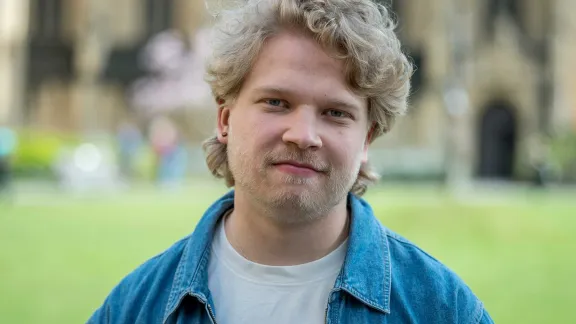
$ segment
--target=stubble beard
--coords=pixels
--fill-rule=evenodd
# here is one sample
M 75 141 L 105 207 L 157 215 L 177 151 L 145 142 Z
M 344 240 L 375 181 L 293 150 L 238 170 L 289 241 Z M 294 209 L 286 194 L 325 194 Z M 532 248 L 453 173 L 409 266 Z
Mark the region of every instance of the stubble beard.
M 360 165 L 355 166 L 354 171 L 349 173 L 344 170 L 335 170 L 332 165 L 327 167 L 327 171 L 312 178 L 306 178 L 285 174 L 279 176 L 269 162 L 274 159 L 271 154 L 265 155 L 255 161 L 249 157 L 246 151 L 229 152 L 228 157 L 230 168 L 235 180 L 235 187 L 246 192 L 259 207 L 276 222 L 287 225 L 296 225 L 310 223 L 318 220 L 326 215 L 346 197 L 354 182 L 358 173 Z M 321 182 L 319 177 L 325 178 Z M 297 188 L 301 186 L 305 188 Z

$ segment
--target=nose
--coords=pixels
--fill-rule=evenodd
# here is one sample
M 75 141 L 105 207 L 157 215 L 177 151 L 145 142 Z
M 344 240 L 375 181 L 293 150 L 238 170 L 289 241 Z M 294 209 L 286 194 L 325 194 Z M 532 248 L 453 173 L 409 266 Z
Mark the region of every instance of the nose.
M 288 126 L 282 138 L 285 143 L 290 143 L 303 150 L 310 149 L 317 149 L 323 146 L 318 131 L 317 119 L 314 112 L 314 109 L 310 108 L 311 109 L 295 109 L 288 120 Z

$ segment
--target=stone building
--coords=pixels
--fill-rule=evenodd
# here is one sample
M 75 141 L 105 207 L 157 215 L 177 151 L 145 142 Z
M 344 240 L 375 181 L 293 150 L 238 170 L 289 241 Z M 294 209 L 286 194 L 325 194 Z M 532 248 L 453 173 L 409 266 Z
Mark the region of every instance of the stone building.
M 127 92 L 135 82 L 152 74 L 147 69 L 142 57 L 145 48 L 153 37 L 166 30 L 173 30 L 182 40 L 183 46 L 191 46 L 198 26 L 205 25 L 204 6 L 202 1 L 176 0 L 2 0 L 2 14 L 18 22 L 17 26 L 6 26 L 11 39 L 0 39 L 0 76 L 7 78 L 0 90 L 14 95 L 0 106 L 4 119 L 19 125 L 75 132 L 100 132 L 113 130 L 119 122 L 135 115 Z
M 576 36 L 576 3 L 568 0 L 441 0 L 432 1 L 396 0 L 391 4 L 399 19 L 399 33 L 418 70 L 413 77 L 414 91 L 409 115 L 399 122 L 395 130 L 380 142 L 382 149 L 375 157 L 383 172 L 414 174 L 431 176 L 444 174 L 455 182 L 469 180 L 473 178 L 524 179 L 532 177 L 535 146 L 539 138 L 576 130 Z
M 439 0 L 431 1 L 409 0 L 383 0 L 397 13 L 400 37 L 418 69 L 413 78 L 414 90 L 409 114 L 398 122 L 394 130 L 376 142 L 372 151 L 372 161 L 382 173 L 390 175 L 417 175 L 421 177 L 447 176 L 455 182 L 464 181 L 477 177 L 512 179 L 530 177 L 534 142 L 544 135 L 576 130 L 576 8 L 576 2 L 569 0 Z M 142 64 L 142 52 L 152 37 L 168 29 L 177 30 L 186 48 L 194 48 L 194 36 L 200 27 L 209 23 L 203 0 L 1 0 L 0 5 L 0 123 L 6 123 L 79 132 L 92 131 L 112 131 L 119 122 L 135 114 L 126 94 L 136 81 L 151 74 Z M 175 119 L 191 121 L 185 129 L 192 142 L 198 143 L 212 128 L 213 103 L 197 104 L 193 109 L 182 109 L 185 118 Z

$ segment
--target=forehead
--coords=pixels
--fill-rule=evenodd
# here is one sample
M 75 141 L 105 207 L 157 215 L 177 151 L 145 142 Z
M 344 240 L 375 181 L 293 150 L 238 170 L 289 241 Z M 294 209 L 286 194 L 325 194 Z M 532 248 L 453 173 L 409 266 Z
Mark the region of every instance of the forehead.
M 286 89 L 293 93 L 297 93 L 300 98 L 317 100 L 322 98 L 336 101 L 347 102 L 352 105 L 356 105 L 360 108 L 366 105 L 366 100 L 356 95 L 347 84 L 343 61 L 332 57 L 312 38 L 301 33 L 285 31 L 267 40 L 264 44 L 252 68 L 245 81 L 244 90 L 250 91 L 263 88 L 279 88 Z

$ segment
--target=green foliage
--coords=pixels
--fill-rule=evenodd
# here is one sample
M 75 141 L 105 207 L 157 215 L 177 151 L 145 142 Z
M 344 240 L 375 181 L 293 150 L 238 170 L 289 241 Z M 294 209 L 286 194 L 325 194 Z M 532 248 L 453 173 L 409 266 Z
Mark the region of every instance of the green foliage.
M 79 143 L 79 138 L 73 135 L 54 132 L 35 130 L 22 130 L 18 132 L 18 143 L 16 151 L 13 157 L 13 165 L 16 176 L 52 177 L 52 169 L 56 160 L 63 149 L 73 146 Z
M 139 149 L 134 162 L 135 175 L 136 179 L 141 180 L 150 181 L 155 179 L 156 173 L 156 158 L 153 151 L 150 146 L 143 146 Z
M 68 153 L 82 143 L 83 140 L 80 135 L 48 131 L 36 130 L 20 130 L 17 135 L 18 139 L 17 147 L 12 157 L 12 162 L 14 173 L 17 178 L 54 178 L 54 167 L 61 155 L 66 152 Z M 152 180 L 154 177 L 156 163 L 154 154 L 150 147 L 144 142 L 138 151 L 133 161 L 135 174 L 134 175 L 137 180 Z M 100 138 L 92 141 L 103 149 L 110 150 L 112 163 L 118 163 L 116 153 L 118 150 L 117 143 L 111 138 Z

